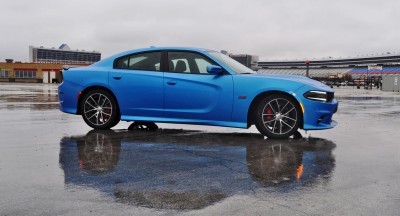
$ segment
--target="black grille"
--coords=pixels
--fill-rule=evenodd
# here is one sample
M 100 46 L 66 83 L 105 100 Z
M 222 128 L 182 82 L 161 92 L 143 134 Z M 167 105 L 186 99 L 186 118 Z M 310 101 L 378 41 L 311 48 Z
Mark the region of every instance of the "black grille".
M 327 102 L 331 102 L 334 98 L 334 92 L 327 92 Z

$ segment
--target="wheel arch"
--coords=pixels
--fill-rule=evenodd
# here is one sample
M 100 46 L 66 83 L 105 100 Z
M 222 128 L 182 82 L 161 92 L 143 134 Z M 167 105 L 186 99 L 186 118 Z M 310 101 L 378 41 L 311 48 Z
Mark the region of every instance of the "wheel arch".
M 80 109 L 82 101 L 85 95 L 86 94 L 91 91 L 96 89 L 100 89 L 108 92 L 113 98 L 116 102 L 117 103 L 118 113 L 120 114 L 119 104 L 117 99 L 114 93 L 109 89 L 103 86 L 96 85 L 85 88 L 83 91 L 80 92 L 77 107 L 77 113 L 75 114 L 81 115 L 81 111 Z
M 288 96 L 298 103 L 297 104 L 301 111 L 300 114 L 300 122 L 299 126 L 302 130 L 303 129 L 304 123 L 304 114 L 301 107 L 300 103 L 298 99 L 292 95 L 286 92 L 277 90 L 269 90 L 271 91 L 267 91 L 260 93 L 255 97 L 253 99 L 248 110 L 247 119 L 247 125 L 248 129 L 251 125 L 255 124 L 255 115 L 252 115 L 255 111 L 256 110 L 258 105 L 261 101 L 264 98 L 271 95 L 278 94 L 282 94 Z

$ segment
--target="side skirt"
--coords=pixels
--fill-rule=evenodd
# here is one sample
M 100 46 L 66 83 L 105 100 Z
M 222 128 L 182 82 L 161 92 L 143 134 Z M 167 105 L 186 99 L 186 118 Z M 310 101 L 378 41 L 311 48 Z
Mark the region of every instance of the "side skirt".
M 158 118 L 150 117 L 132 116 L 128 116 L 122 115 L 120 120 L 127 121 L 145 121 L 154 122 L 167 123 L 188 124 L 206 125 L 217 126 L 229 127 L 240 128 L 248 128 L 247 126 L 247 122 L 243 123 L 244 122 L 237 122 L 219 121 L 190 119 L 186 119 L 168 118 L 164 118 L 156 117 Z

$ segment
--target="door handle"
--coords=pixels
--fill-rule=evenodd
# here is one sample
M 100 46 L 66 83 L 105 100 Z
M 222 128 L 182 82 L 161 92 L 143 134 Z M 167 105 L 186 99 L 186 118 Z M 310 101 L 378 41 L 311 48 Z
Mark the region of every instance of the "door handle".
M 170 85 L 176 85 L 176 82 L 174 81 L 167 81 L 167 84 Z
M 113 76 L 113 79 L 118 80 L 119 80 L 123 77 L 119 76 Z

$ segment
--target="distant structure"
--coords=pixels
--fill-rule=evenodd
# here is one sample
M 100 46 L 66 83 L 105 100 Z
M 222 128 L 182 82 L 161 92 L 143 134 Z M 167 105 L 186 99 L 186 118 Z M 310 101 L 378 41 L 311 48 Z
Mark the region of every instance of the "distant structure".
M 67 44 L 63 44 L 57 49 L 53 48 L 49 48 L 29 46 L 29 54 L 30 62 L 15 61 L 12 59 L 5 59 L 5 62 L 0 62 L 0 82 L 18 82 L 41 83 L 58 83 L 62 82 L 63 78 L 61 73 L 63 65 L 67 64 L 85 66 L 95 63 L 101 59 L 101 53 L 96 51 L 88 52 L 87 51 L 71 50 Z
M 253 70 L 257 70 L 259 69 L 258 64 L 259 57 L 255 55 L 241 54 L 230 54 L 229 56 L 242 64 Z
M 307 65 L 309 68 L 309 77 L 322 80 L 336 78 L 342 78 L 346 76 L 350 76 L 354 79 L 358 79 L 364 77 L 382 78 L 382 76 L 392 76 L 400 74 L 400 54 L 387 53 L 382 55 L 357 57 L 335 58 L 330 57 L 325 59 L 297 60 L 285 60 L 263 61 L 259 61 L 258 65 L 260 68 L 259 73 L 276 74 L 284 74 L 301 75 L 305 76 L 307 71 Z
M 242 64 L 251 69 L 256 71 L 259 69 L 258 64 L 259 56 L 254 55 L 242 54 L 232 54 L 225 50 L 221 50 L 221 53 L 229 56 L 237 61 Z
M 62 77 L 61 73 L 63 64 L 45 63 L 30 63 L 14 62 L 10 61 L 8 62 L 0 62 L 0 82 L 13 82 L 36 83 L 58 83 L 62 82 Z
M 101 53 L 97 51 L 73 50 L 66 44 L 62 44 L 58 49 L 54 48 L 46 48 L 42 46 L 38 47 L 33 46 L 29 46 L 29 59 L 31 63 L 39 63 L 62 64 L 91 64 L 96 62 L 101 59 Z

